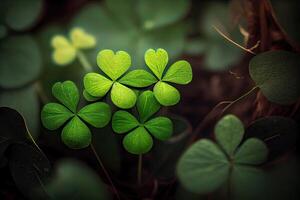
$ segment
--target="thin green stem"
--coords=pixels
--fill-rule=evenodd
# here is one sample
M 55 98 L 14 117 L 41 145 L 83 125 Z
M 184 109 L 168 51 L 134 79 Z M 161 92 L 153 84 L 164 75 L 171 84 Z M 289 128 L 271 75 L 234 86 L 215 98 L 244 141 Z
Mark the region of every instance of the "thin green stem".
M 138 169 L 137 173 L 138 185 L 140 186 L 142 182 L 142 154 L 140 154 L 138 160 Z
M 117 198 L 118 199 L 120 200 L 120 197 L 116 188 L 109 174 L 100 158 L 100 157 L 94 147 L 92 143 L 90 146 L 91 146 L 92 151 L 96 158 L 101 168 L 110 184 Z
M 91 65 L 84 54 L 84 53 L 78 50 L 77 55 L 77 56 L 79 60 L 79 61 L 83 67 L 86 72 L 90 72 L 92 71 L 92 67 Z
M 250 90 L 235 100 L 230 103 L 222 110 L 221 115 L 233 105 L 243 99 L 249 95 L 259 87 L 257 86 L 254 87 Z

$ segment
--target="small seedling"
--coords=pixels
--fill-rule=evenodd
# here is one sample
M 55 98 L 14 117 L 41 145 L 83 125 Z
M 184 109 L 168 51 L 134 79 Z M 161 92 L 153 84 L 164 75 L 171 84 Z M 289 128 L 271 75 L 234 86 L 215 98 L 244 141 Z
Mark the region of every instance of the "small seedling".
M 212 192 L 218 188 L 228 180 L 232 175 L 237 177 L 242 170 L 244 174 L 255 173 L 257 170 L 253 169 L 253 166 L 259 165 L 266 161 L 268 150 L 263 141 L 255 138 L 250 138 L 241 144 L 244 133 L 244 127 L 241 121 L 233 115 L 226 115 L 215 125 L 215 136 L 218 144 L 216 144 L 212 141 L 208 139 L 201 139 L 190 147 L 182 156 L 177 166 L 178 177 L 185 188 L 195 193 L 204 194 Z M 233 180 L 239 181 L 238 178 Z
M 74 82 L 70 81 L 66 81 L 62 83 L 60 82 L 53 85 L 52 92 L 55 97 L 61 104 L 57 103 L 49 103 L 44 106 L 41 112 L 41 116 L 42 122 L 45 127 L 50 130 L 55 130 L 61 127 L 67 122 L 62 131 L 61 137 L 63 142 L 69 147 L 73 149 L 79 149 L 87 147 L 91 144 L 91 133 L 89 128 L 83 121 L 97 128 L 101 128 L 107 125 L 111 118 L 111 110 L 109 105 L 102 102 L 98 102 L 90 104 L 84 107 L 77 112 L 77 109 L 80 97 L 79 96 L 79 92 Z
M 89 49 L 95 47 L 96 43 L 96 41 L 95 37 L 87 33 L 81 28 L 73 28 L 70 32 L 70 37 L 69 39 L 62 35 L 58 35 L 54 36 L 51 42 L 52 47 L 54 48 L 54 51 L 52 55 L 54 62 L 58 65 L 67 65 L 73 62 L 76 58 L 77 56 L 80 60 L 82 58 L 82 54 L 81 50 Z
M 153 140 L 149 132 L 157 139 L 161 140 L 165 140 L 169 138 L 172 134 L 173 130 L 173 126 L 172 122 L 169 118 L 160 116 L 150 119 L 160 108 L 160 104 L 156 99 L 152 91 L 148 91 L 143 92 L 138 98 L 137 103 L 137 110 L 139 114 L 139 118 L 138 119 L 130 113 L 126 111 L 118 111 L 113 115 L 112 122 L 112 127 L 114 131 L 119 134 L 123 134 L 129 132 L 123 139 L 123 145 L 125 149 L 129 152 L 133 154 L 143 154 L 149 152 L 153 145 Z

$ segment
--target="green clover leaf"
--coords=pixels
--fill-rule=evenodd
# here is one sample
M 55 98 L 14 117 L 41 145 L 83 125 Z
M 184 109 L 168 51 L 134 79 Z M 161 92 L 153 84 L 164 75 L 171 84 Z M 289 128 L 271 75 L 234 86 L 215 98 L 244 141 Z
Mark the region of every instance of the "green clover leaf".
M 99 52 L 97 58 L 97 63 L 99 67 L 109 78 L 106 78 L 105 76 L 95 73 L 89 73 L 85 75 L 84 80 L 84 85 L 86 93 L 86 96 L 98 98 L 105 96 L 111 88 L 111 99 L 114 104 L 118 107 L 123 109 L 127 109 L 131 108 L 135 105 L 137 98 L 135 92 L 131 89 L 125 86 L 142 87 L 146 87 L 151 85 L 157 81 L 154 76 L 148 72 L 144 70 L 135 70 L 131 71 L 126 74 L 131 65 L 131 57 L 127 52 L 123 51 L 119 51 L 115 53 L 111 50 L 106 49 Z M 93 98 L 87 98 L 90 100 Z M 122 77 L 120 76 L 125 75 Z
M 168 62 L 168 53 L 163 49 L 156 49 L 158 50 L 148 49 L 145 54 L 145 61 L 150 70 L 154 73 L 158 80 L 154 87 L 153 91 L 155 96 L 160 104 L 166 106 L 170 106 L 174 105 L 178 103 L 180 99 L 180 94 L 178 90 L 174 87 L 165 82 L 180 84 L 188 84 L 192 79 L 192 69 L 190 65 L 187 61 L 181 60 L 176 62 L 167 70 L 165 74 L 164 73 L 166 67 Z
M 77 112 L 78 103 L 80 98 L 78 89 L 74 82 L 70 81 L 66 81 L 64 82 L 58 82 L 53 85 L 52 89 L 52 93 L 61 104 L 57 103 L 49 103 L 44 106 L 41 112 L 41 120 L 44 127 L 50 130 L 55 130 L 61 127 L 66 123 L 62 131 L 61 137 L 63 142 L 70 148 L 75 149 L 79 149 L 84 148 L 90 145 L 91 141 L 91 133 L 89 127 L 83 122 L 85 122 L 97 128 L 101 128 L 105 126 L 109 123 L 111 116 L 111 110 L 109 105 L 102 102 L 98 102 L 87 105 Z
M 191 146 L 181 157 L 177 166 L 177 173 L 181 182 L 185 188 L 195 193 L 202 194 L 211 192 L 215 190 L 228 180 L 235 181 L 231 184 L 236 184 L 241 180 L 237 178 L 239 176 L 238 172 L 245 169 L 250 179 L 254 176 L 260 176 L 260 170 L 254 168 L 253 166 L 261 164 L 266 160 L 268 152 L 266 145 L 261 140 L 254 138 L 250 138 L 240 145 L 244 133 L 244 129 L 243 125 L 239 119 L 233 115 L 226 115 L 215 125 L 215 134 L 218 144 L 215 144 L 212 140 L 204 139 L 200 140 Z M 253 171 L 257 171 L 258 173 L 250 175 Z M 236 177 L 233 179 L 229 177 Z
M 155 117 L 149 120 L 160 108 L 160 104 L 156 99 L 152 91 L 147 90 L 142 93 L 138 98 L 137 103 L 137 108 L 139 115 L 139 120 L 134 116 L 128 112 L 120 110 L 115 113 L 112 118 L 112 127 L 115 133 L 121 134 L 129 132 L 123 139 L 123 145 L 125 149 L 129 152 L 133 154 L 142 154 L 146 153 L 151 150 L 153 144 L 153 140 L 151 135 L 156 138 L 160 140 L 167 140 L 172 135 L 173 129 L 173 125 L 171 120 L 165 117 Z

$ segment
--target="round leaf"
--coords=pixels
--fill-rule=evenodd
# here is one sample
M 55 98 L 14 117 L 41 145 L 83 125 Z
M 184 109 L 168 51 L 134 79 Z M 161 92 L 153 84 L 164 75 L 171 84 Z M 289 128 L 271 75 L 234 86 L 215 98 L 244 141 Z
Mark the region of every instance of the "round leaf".
M 44 190 L 42 183 L 46 181 L 50 174 L 50 167 L 51 169 L 50 163 L 46 156 L 38 149 L 24 143 L 18 143 L 11 146 L 9 156 L 9 166 L 12 177 L 17 187 L 22 194 L 29 199 L 47 199 L 47 195 Z
M 122 83 L 122 84 L 134 87 L 147 87 L 157 82 L 157 79 L 150 73 L 144 70 L 133 70 L 124 75 L 118 82 Z
M 126 111 L 119 111 L 115 112 L 112 118 L 112 127 L 114 131 L 114 132 L 119 133 L 125 133 L 131 130 L 139 125 L 139 123 L 135 117 L 133 115 Z
M 141 127 L 139 127 L 137 128 L 125 136 L 123 140 L 123 145 L 126 150 L 130 153 L 135 154 L 142 154 L 146 153 L 150 151 L 153 145 L 153 140 L 149 133 L 147 132 L 145 128 Z
M 68 108 L 74 113 L 76 112 L 79 100 L 79 92 L 77 87 L 74 82 L 70 81 L 66 81 L 62 82 L 58 82 L 53 85 L 52 90 L 53 95 L 63 104 Z
M 116 80 L 121 76 L 128 70 L 131 65 L 131 58 L 129 54 L 127 52 L 123 51 L 117 51 L 116 54 L 111 50 L 106 49 L 99 52 L 97 56 L 97 63 L 100 69 L 113 80 Z
M 101 98 L 99 97 L 95 97 L 91 95 L 84 89 L 83 94 L 84 98 L 88 101 L 92 101 L 90 102 L 94 101 L 98 101 L 97 100 Z
M 4 12 L 5 21 L 8 26 L 13 29 L 18 31 L 22 31 L 31 27 L 37 22 L 41 13 L 43 5 L 43 1 L 41 0 L 29 0 L 25 1 L 21 0 L 3 0 L 7 2 L 7 7 L 5 11 Z
M 170 106 L 175 105 L 179 102 L 180 98 L 180 94 L 178 90 L 174 87 L 166 83 L 162 82 L 158 82 L 154 87 L 153 91 L 156 98 L 161 105 L 166 106 Z
M 91 104 L 84 107 L 78 112 L 78 116 L 82 118 L 83 120 L 87 122 L 93 126 L 97 128 L 101 128 L 106 126 L 109 122 L 111 118 L 111 110 L 110 106 L 106 103 L 101 102 L 98 102 Z
M 41 120 L 44 127 L 50 130 L 55 130 L 62 126 L 65 122 L 73 116 L 74 116 L 74 114 L 64 106 L 60 104 L 56 103 L 47 103 L 43 108 L 41 112 Z
M 234 157 L 235 164 L 236 163 L 243 164 L 256 165 L 261 164 L 265 161 L 266 161 L 268 153 L 268 150 L 266 146 L 263 141 L 260 140 L 255 138 L 251 138 L 247 140 L 242 144 L 242 145 L 237 151 Z
M 272 102 L 280 104 L 289 104 L 295 102 L 300 96 L 300 67 L 299 69 L 300 61 L 300 56 L 297 54 L 285 51 L 271 51 L 262 53 L 254 57 L 250 62 L 249 66 L 249 70 L 251 77 L 255 82 L 257 86 L 261 89 L 262 93 Z
M 135 92 L 129 88 L 117 82 L 116 81 L 113 85 L 111 92 L 111 99 L 114 104 L 120 108 L 125 109 L 127 109 L 131 108 L 135 105 L 137 98 Z
M 16 88 L 24 85 L 36 79 L 39 75 L 41 71 L 41 57 L 38 46 L 35 41 L 29 36 L 17 36 L 13 37 L 9 37 L 2 41 L 1 40 L 0 47 L 0 86 L 4 88 Z
M 73 149 L 81 149 L 86 147 L 90 145 L 91 141 L 91 133 L 88 127 L 76 116 L 74 117 L 73 117 L 71 121 L 69 121 L 67 125 L 63 128 L 61 137 L 63 142 L 70 148 Z
M 137 102 L 137 108 L 139 115 L 140 121 L 143 123 L 147 120 L 154 114 L 159 111 L 160 107 L 160 105 L 158 101 L 156 99 L 153 93 L 154 92 L 147 90 L 149 91 L 144 91 L 143 93 L 139 95 Z
M 172 122 L 169 118 L 165 117 L 157 117 L 155 118 L 150 120 L 145 123 L 145 126 L 148 131 L 157 139 L 162 140 L 166 140 L 170 138 L 173 132 L 173 126 Z
M 192 70 L 191 65 L 186 61 L 182 60 L 174 63 L 168 70 L 163 78 L 163 81 L 166 81 L 179 84 L 187 84 L 192 81 Z
M 244 134 L 244 127 L 242 123 L 236 116 L 232 115 L 226 115 L 220 120 L 218 122 L 215 127 L 215 136 L 217 141 L 222 147 L 229 156 L 232 157 L 237 147 L 241 142 Z
M 213 191 L 220 187 L 227 179 L 229 171 L 229 164 L 225 155 L 218 147 L 218 146 L 211 141 L 206 139 L 202 139 L 194 144 L 182 155 L 177 166 L 177 173 L 180 181 L 184 187 L 190 191 L 195 193 L 202 194 L 208 193 Z
M 86 91 L 91 95 L 95 97 L 103 97 L 108 92 L 111 87 L 113 83 L 112 81 L 99 74 L 95 73 L 89 73 L 84 76 L 84 86 Z
M 168 61 L 168 53 L 163 49 L 160 48 L 155 51 L 154 49 L 148 49 L 145 53 L 145 62 L 150 69 L 156 76 L 159 79 L 161 79 L 165 68 L 166 68 Z
M 46 190 L 50 195 L 52 197 L 57 200 L 72 199 L 91 199 L 91 200 L 95 199 L 108 200 L 109 196 L 105 186 L 100 180 L 98 175 L 84 164 L 78 161 L 74 160 L 63 160 L 58 164 L 55 176 L 54 176 L 46 186 Z
M 172 23 L 173 23 L 181 18 L 187 13 L 189 6 L 189 1 L 185 0 L 176 0 L 178 1 L 166 0 L 163 1 L 159 0 L 154 0 L 150 1 L 146 0 L 140 0 L 137 5 L 139 6 L 137 8 L 138 14 L 142 22 L 145 29 L 151 29 L 160 27 L 168 25 Z

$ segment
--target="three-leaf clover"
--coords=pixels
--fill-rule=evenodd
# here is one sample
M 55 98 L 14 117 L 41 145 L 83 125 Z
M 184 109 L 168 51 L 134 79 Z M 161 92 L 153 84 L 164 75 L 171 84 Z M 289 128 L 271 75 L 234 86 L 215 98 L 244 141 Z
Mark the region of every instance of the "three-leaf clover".
M 65 65 L 69 64 L 74 61 L 77 55 L 80 54 L 80 50 L 85 49 L 89 49 L 95 47 L 96 43 L 96 41 L 95 37 L 85 32 L 83 29 L 79 28 L 73 28 L 70 32 L 70 39 L 69 39 L 62 35 L 58 35 L 54 36 L 51 42 L 52 47 L 54 48 L 54 51 L 52 55 L 54 62 L 59 65 Z
M 129 72 L 120 78 L 131 66 L 131 57 L 127 52 L 123 51 L 119 51 L 115 53 L 111 50 L 103 50 L 98 53 L 97 60 L 97 64 L 99 67 L 109 78 L 107 78 L 104 76 L 93 72 L 86 74 L 84 78 L 85 96 L 88 100 L 92 100 L 101 97 L 105 96 L 111 88 L 111 99 L 114 104 L 120 108 L 125 109 L 131 108 L 135 105 L 137 98 L 135 92 L 131 89 L 125 86 L 126 85 L 137 87 L 146 87 L 156 82 L 155 77 L 148 72 L 144 70 L 134 70 Z
M 218 145 L 212 141 L 207 139 L 202 139 L 194 144 L 184 153 L 179 162 L 177 168 L 177 173 L 180 180 L 184 187 L 193 192 L 202 194 L 212 192 L 218 188 L 230 178 L 235 182 L 232 184 L 237 184 L 244 176 L 241 175 L 245 174 L 249 180 L 252 176 L 256 176 L 252 174 L 260 174 L 258 169 L 251 167 L 253 166 L 261 164 L 266 160 L 268 152 L 267 148 L 263 141 L 255 138 L 250 138 L 240 145 L 244 134 L 244 127 L 241 121 L 233 115 L 227 115 L 218 122 L 215 127 L 215 135 Z
M 111 110 L 109 105 L 102 102 L 98 102 L 87 105 L 81 109 L 77 113 L 77 108 L 80 98 L 78 89 L 74 82 L 70 81 L 66 81 L 62 83 L 60 82 L 55 83 L 52 88 L 52 92 L 54 96 L 61 104 L 57 103 L 49 103 L 44 106 L 41 112 L 41 119 L 44 127 L 50 130 L 55 130 L 66 124 L 63 129 L 61 137 L 63 142 L 69 147 L 73 149 L 77 149 L 84 148 L 90 145 L 91 141 L 91 133 L 89 128 L 83 121 L 97 128 L 101 128 L 107 125 L 111 118 Z
M 178 90 L 174 87 L 165 82 L 180 84 L 188 84 L 192 79 L 192 70 L 190 65 L 186 60 L 181 60 L 176 62 L 167 70 L 165 74 L 164 73 L 166 67 L 168 62 L 168 54 L 165 50 L 160 48 L 156 50 L 150 49 L 146 51 L 145 56 L 145 61 L 150 70 L 154 73 L 158 80 L 153 89 L 154 94 L 156 98 L 160 104 L 166 106 L 170 106 L 174 105 L 178 103 L 180 99 L 180 94 Z
M 138 98 L 137 103 L 137 110 L 139 115 L 139 119 L 138 119 L 127 111 L 118 111 L 113 115 L 112 122 L 112 127 L 115 133 L 121 134 L 129 132 L 123 139 L 123 145 L 125 149 L 129 152 L 133 154 L 143 154 L 149 152 L 153 145 L 153 140 L 149 132 L 157 139 L 161 140 L 165 140 L 169 138 L 173 131 L 173 126 L 172 122 L 169 118 L 160 116 L 150 119 L 160 108 L 160 104 L 156 99 L 152 91 L 147 90 L 141 94 Z

